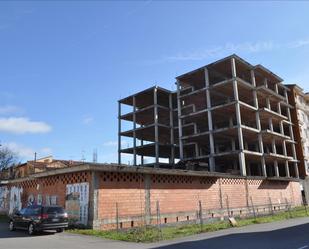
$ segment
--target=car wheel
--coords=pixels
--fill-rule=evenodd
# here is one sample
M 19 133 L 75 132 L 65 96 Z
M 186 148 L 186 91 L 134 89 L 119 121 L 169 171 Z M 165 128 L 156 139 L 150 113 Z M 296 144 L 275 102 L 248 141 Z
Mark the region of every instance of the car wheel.
M 35 228 L 33 224 L 31 222 L 28 227 L 28 233 L 29 235 L 33 235 L 35 232 Z
M 11 221 L 9 223 L 9 229 L 10 231 L 14 231 L 15 229 L 14 223 L 15 222 Z
M 56 230 L 57 233 L 61 233 L 65 230 L 62 228 L 60 228 Z

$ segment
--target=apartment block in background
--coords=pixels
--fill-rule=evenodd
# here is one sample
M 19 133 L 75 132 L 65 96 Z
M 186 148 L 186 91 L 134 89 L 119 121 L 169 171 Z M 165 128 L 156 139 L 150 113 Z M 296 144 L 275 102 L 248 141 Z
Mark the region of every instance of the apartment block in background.
M 295 139 L 297 143 L 296 147 L 297 157 L 299 161 L 299 165 L 300 177 L 305 178 L 309 173 L 309 93 L 304 93 L 303 89 L 298 86 L 294 84 L 286 86 L 290 88 L 289 99 L 291 104 L 295 107 L 291 113 L 294 124 L 294 129 Z
M 184 166 L 189 169 L 195 168 L 200 170 L 246 176 L 281 177 L 299 177 L 292 123 L 288 95 L 289 89 L 282 84 L 282 79 L 261 65 L 254 66 L 234 54 L 228 57 L 177 77 L 177 92 L 174 93 L 157 87 L 151 88 L 126 98 L 119 101 L 119 110 L 122 104 L 130 106 L 133 110 L 127 114 L 119 114 L 119 163 L 122 153 L 134 154 L 134 165 L 145 165 L 142 159 L 137 163 L 136 156 L 152 156 L 156 158 L 154 166 L 160 167 L 160 157 L 169 158 L 169 163 L 163 166 L 176 168 Z M 121 149 L 121 138 L 124 136 L 133 138 L 133 147 Z M 131 121 L 134 127 L 128 131 L 121 131 L 121 120 Z

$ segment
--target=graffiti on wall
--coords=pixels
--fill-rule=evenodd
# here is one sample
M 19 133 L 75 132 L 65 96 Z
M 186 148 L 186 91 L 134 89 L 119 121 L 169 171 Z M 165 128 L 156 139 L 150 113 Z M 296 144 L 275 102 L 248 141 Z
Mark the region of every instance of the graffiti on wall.
M 8 200 L 8 193 L 9 193 L 7 188 L 5 185 L 4 187 L 0 187 L 0 211 L 6 211 L 8 207 L 7 208 L 8 204 L 7 206 Z
M 80 212 L 79 213 L 79 222 L 85 225 L 87 225 L 88 219 L 88 212 L 89 192 L 89 183 L 87 182 L 83 182 L 85 183 L 70 184 L 66 185 L 66 195 L 68 195 L 74 193 L 78 193 L 79 203 Z
M 16 210 L 20 210 L 22 207 L 22 203 L 21 196 L 23 192 L 23 188 L 21 188 L 13 186 L 10 190 L 10 197 L 9 210 L 9 214 L 11 214 L 15 212 Z

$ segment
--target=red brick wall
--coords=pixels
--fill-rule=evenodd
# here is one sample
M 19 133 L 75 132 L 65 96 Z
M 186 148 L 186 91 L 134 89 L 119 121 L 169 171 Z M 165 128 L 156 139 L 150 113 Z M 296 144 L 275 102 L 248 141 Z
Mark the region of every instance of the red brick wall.
M 103 172 L 97 174 L 99 178 L 98 203 L 98 219 L 108 224 L 101 227 L 103 228 L 111 228 L 116 226 L 110 224 L 116 217 L 116 202 L 118 205 L 118 210 L 119 218 L 129 217 L 122 227 L 131 226 L 134 219 L 134 227 L 143 220 L 129 218 L 130 217 L 145 217 L 146 196 L 150 194 L 150 215 L 156 216 L 156 202 L 159 201 L 163 222 L 167 216 L 167 222 L 175 222 L 176 220 L 192 219 L 196 217 L 196 211 L 199 209 L 199 201 L 201 201 L 203 210 L 213 210 L 227 207 L 227 199 L 230 208 L 235 208 L 246 207 L 252 198 L 254 205 L 258 205 L 269 204 L 269 198 L 271 198 L 272 204 L 285 203 L 286 199 L 295 206 L 301 204 L 301 195 L 299 182 L 274 181 L 234 178 L 200 177 L 186 176 L 160 175 L 149 175 L 149 189 L 146 188 L 145 176 L 137 173 L 129 173 Z M 13 185 L 23 187 L 23 207 L 27 204 L 28 196 L 32 194 L 37 198 L 37 194 L 42 194 L 44 204 L 46 195 L 50 196 L 54 195 L 58 196 L 58 204 L 64 206 L 65 204 L 66 185 L 76 183 L 87 182 L 91 183 L 91 172 L 78 172 L 80 173 L 65 174 L 32 180 L 24 181 Z M 174 214 L 180 212 L 184 212 L 183 216 L 170 218 L 167 214 Z
M 222 202 L 223 208 L 227 208 L 227 204 L 231 208 L 247 207 L 247 203 L 251 206 L 251 197 L 254 205 L 268 205 L 270 197 L 273 205 L 285 203 L 286 200 L 296 206 L 301 204 L 301 194 L 298 182 L 256 180 L 252 179 L 247 180 L 234 178 L 219 178 L 183 176 L 150 175 L 150 206 L 152 215 L 156 215 L 156 202 L 159 201 L 161 216 L 166 217 L 170 214 L 181 212 L 192 212 L 192 218 L 190 215 L 189 219 L 196 218 L 194 211 L 198 210 L 198 201 L 201 201 L 203 209 L 220 209 Z M 145 198 L 146 192 L 144 178 L 137 174 L 115 173 L 101 173 L 100 177 L 99 204 L 98 219 L 112 222 L 116 217 L 116 201 L 118 204 L 118 212 L 119 218 L 141 216 L 145 216 Z M 167 218 L 168 222 L 175 222 L 174 218 Z M 129 221 L 125 224 L 121 224 L 123 227 L 130 226 Z M 108 228 L 114 226 L 108 225 L 101 228 Z M 179 217 L 182 221 L 185 217 Z
M 108 172 L 100 174 L 99 184 L 100 188 L 99 195 L 99 203 L 98 218 L 115 218 L 116 212 L 116 203 L 118 203 L 118 209 L 120 214 L 127 215 L 140 215 L 142 210 L 144 213 L 145 205 L 145 200 L 144 179 L 142 175 L 138 174 L 125 174 L 113 173 Z

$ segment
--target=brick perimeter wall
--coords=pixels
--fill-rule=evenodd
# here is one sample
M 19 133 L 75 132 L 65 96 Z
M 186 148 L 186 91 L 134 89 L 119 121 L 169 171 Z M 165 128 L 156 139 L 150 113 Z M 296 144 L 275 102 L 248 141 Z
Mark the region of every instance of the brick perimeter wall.
M 198 210 L 198 201 L 201 201 L 203 210 L 208 209 L 217 210 L 223 208 L 227 208 L 227 199 L 230 208 L 246 207 L 251 204 L 251 197 L 254 205 L 268 205 L 270 199 L 273 205 L 286 203 L 286 200 L 294 206 L 301 205 L 302 201 L 300 187 L 298 182 L 277 181 L 231 178 L 227 178 L 180 176 L 156 175 L 151 175 L 149 192 L 150 196 L 150 205 L 151 215 L 156 216 L 156 202 L 159 201 L 162 223 L 167 222 L 162 217 L 167 214 L 171 214 L 181 212 L 192 212 L 191 216 L 179 217 L 179 221 L 186 218 L 190 220 L 196 218 L 195 211 Z M 98 218 L 101 222 L 100 229 L 106 229 L 115 228 L 115 224 L 110 224 L 115 222 L 116 218 L 116 202 L 118 206 L 118 219 L 127 218 L 128 222 L 120 222 L 122 227 L 128 227 L 137 225 L 138 221 L 133 223 L 134 217 L 145 216 L 145 204 L 146 200 L 145 179 L 143 176 L 135 174 L 117 173 L 100 173 L 100 181 L 98 205 Z M 130 225 L 130 216 L 132 220 Z
M 184 176 L 162 175 L 146 175 L 134 173 L 98 172 L 97 175 L 98 179 L 97 220 L 100 225 L 95 227 L 103 229 L 115 228 L 116 211 L 116 202 L 118 207 L 118 218 L 128 217 L 127 222 L 120 225 L 124 227 L 138 226 L 141 221 L 133 217 L 156 216 L 156 203 L 159 202 L 163 223 L 165 222 L 164 217 L 168 217 L 168 215 L 182 212 L 187 214 L 177 217 L 177 221 L 196 218 L 195 212 L 198 210 L 198 202 L 201 201 L 203 210 L 218 210 L 222 208 L 227 208 L 227 199 L 230 208 L 246 207 L 252 198 L 254 205 L 260 205 L 269 204 L 269 199 L 271 199 L 272 204 L 285 203 L 286 200 L 294 206 L 301 205 L 302 201 L 299 182 L 276 181 L 249 179 Z M 65 207 L 66 187 L 67 184 L 86 182 L 91 186 L 91 172 L 78 172 L 80 173 L 65 174 L 32 180 L 25 181 L 13 184 L 9 184 L 8 187 L 17 186 L 23 188 L 22 201 L 24 206 L 26 206 L 29 195 L 35 195 L 42 194 L 44 205 L 46 195 L 56 195 L 58 204 Z M 172 221 L 167 218 L 167 223 Z

